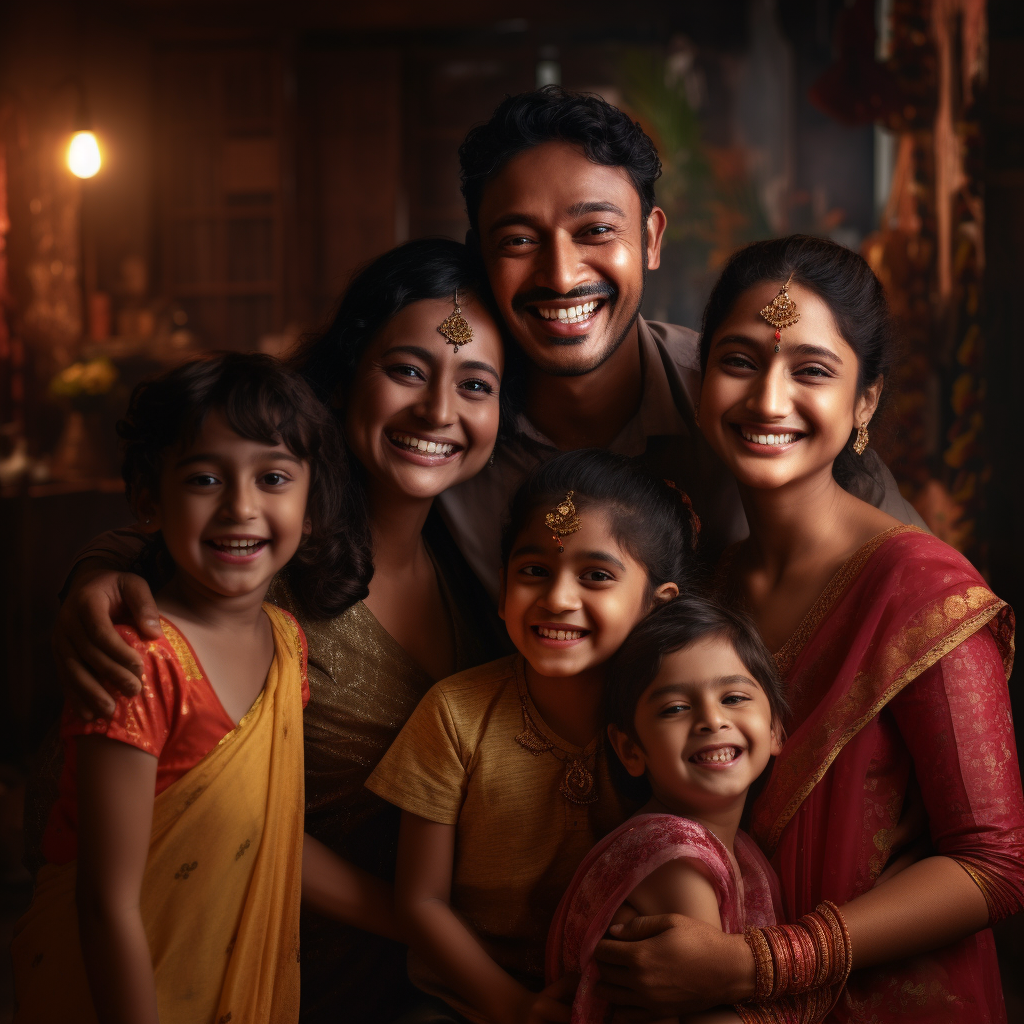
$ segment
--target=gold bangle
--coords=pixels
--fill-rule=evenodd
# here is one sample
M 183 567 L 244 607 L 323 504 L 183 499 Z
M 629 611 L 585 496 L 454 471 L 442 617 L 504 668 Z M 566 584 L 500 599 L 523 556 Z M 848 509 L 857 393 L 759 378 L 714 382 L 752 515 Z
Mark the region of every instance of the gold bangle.
M 809 979 L 810 987 L 817 988 L 823 985 L 828 981 L 834 960 L 835 944 L 832 932 L 823 915 L 816 913 L 805 917 L 802 922 L 807 929 L 811 936 L 813 945 L 817 953 L 816 961 L 816 969 L 813 977 Z
M 763 1005 L 770 1001 L 774 985 L 774 968 L 772 954 L 766 938 L 762 930 L 755 927 L 748 927 L 744 933 L 744 938 L 750 948 L 753 955 L 755 968 L 755 993 L 753 998 L 756 1003 Z
M 833 968 L 828 979 L 828 983 L 837 984 L 841 987 L 845 984 L 852 968 L 852 946 L 850 936 L 844 919 L 838 907 L 830 901 L 825 900 L 816 909 L 828 922 L 834 938 L 835 948 Z

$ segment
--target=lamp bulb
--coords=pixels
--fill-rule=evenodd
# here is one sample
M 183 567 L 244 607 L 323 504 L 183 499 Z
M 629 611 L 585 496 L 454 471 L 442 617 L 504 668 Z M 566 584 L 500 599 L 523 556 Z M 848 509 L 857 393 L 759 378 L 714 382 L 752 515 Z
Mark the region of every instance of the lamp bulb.
M 90 131 L 79 131 L 73 135 L 68 149 L 67 160 L 69 169 L 79 178 L 91 178 L 97 173 L 101 166 L 101 155 L 95 135 Z

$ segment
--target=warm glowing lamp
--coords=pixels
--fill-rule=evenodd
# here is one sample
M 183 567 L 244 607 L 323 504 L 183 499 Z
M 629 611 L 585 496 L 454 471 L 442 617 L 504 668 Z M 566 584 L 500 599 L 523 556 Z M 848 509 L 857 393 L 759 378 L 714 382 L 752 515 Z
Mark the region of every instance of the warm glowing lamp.
M 79 178 L 91 178 L 99 171 L 102 162 L 100 151 L 95 135 L 92 131 L 83 130 L 75 132 L 68 147 L 67 161 L 69 169 Z

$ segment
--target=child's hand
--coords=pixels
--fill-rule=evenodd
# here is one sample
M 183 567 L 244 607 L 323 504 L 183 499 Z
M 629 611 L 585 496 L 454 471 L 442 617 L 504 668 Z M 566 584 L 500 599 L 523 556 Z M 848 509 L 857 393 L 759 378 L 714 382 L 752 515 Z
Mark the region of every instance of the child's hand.
M 518 1024 L 565 1024 L 570 1021 L 572 1000 L 578 987 L 579 979 L 578 975 L 567 975 L 547 987 L 539 993 L 528 992 L 515 1019 Z

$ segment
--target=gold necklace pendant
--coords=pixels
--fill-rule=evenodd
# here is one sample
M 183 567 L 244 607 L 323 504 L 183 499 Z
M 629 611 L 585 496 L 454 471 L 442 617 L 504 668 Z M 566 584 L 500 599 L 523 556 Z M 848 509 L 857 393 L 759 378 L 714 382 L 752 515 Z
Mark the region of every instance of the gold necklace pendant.
M 566 770 L 559 789 L 564 798 L 575 805 L 586 805 L 596 802 L 598 798 L 595 788 L 595 778 L 583 759 L 578 757 L 569 757 L 566 761 Z
M 515 737 L 516 742 L 525 749 L 535 756 L 536 756 L 553 749 L 553 744 L 535 731 L 532 727 L 532 723 L 527 722 L 523 731 Z
M 561 751 L 541 734 L 534 723 L 528 709 L 526 697 L 520 693 L 520 699 L 524 725 L 523 731 L 515 736 L 515 741 L 534 756 L 550 752 L 556 759 L 563 762 L 565 766 L 564 774 L 559 786 L 559 791 L 566 800 L 575 805 L 582 806 L 592 804 L 598 800 L 594 775 L 587 763 L 597 752 L 585 757 Z

